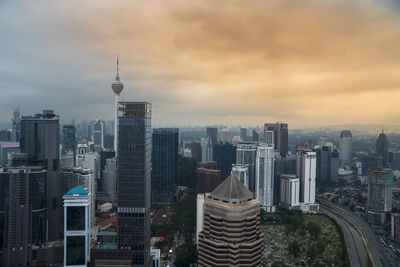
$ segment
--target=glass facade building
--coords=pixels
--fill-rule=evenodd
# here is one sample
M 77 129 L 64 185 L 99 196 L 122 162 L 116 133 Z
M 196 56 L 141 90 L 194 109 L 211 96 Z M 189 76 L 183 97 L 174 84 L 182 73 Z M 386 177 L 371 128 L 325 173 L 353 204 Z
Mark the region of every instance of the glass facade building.
M 35 165 L 42 166 L 47 170 L 47 199 L 48 221 L 48 237 L 51 241 L 59 239 L 62 235 L 62 229 L 61 194 L 60 189 L 61 187 L 59 173 L 60 147 L 60 136 L 59 117 L 54 114 L 52 110 L 44 110 L 42 114 L 38 114 L 31 116 L 22 117 L 21 126 L 20 149 L 22 153 L 26 153 L 32 158 Z
M 75 153 L 76 147 L 76 137 L 75 126 L 73 125 L 64 125 L 62 129 L 62 151 L 64 154 L 68 151 L 71 151 Z
M 169 202 L 172 200 L 174 189 L 177 184 L 177 171 L 179 136 L 179 129 L 175 128 L 162 128 L 158 129 L 154 129 L 152 136 L 152 176 L 151 180 L 152 192 L 152 196 L 153 200 L 164 202 L 164 201 Z
M 236 163 L 236 147 L 235 147 L 231 144 L 218 144 L 213 147 L 213 160 L 217 162 L 218 169 L 221 170 L 221 176 L 222 180 L 226 179 L 230 174 L 232 169 L 232 164 Z
M 151 163 L 152 141 L 151 118 L 151 104 L 144 102 L 118 102 L 118 128 L 117 169 L 118 185 L 117 189 L 118 205 L 118 245 L 119 249 L 128 250 L 132 251 L 132 266 L 148 266 L 150 263 L 150 210 L 151 202 L 150 198 L 151 190 Z

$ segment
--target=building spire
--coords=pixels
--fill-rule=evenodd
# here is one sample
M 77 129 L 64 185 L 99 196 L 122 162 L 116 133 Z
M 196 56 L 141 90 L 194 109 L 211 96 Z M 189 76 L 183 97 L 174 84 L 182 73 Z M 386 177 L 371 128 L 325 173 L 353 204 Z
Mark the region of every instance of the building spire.
M 117 54 L 117 71 L 116 80 L 119 81 L 120 80 L 119 73 L 119 57 Z

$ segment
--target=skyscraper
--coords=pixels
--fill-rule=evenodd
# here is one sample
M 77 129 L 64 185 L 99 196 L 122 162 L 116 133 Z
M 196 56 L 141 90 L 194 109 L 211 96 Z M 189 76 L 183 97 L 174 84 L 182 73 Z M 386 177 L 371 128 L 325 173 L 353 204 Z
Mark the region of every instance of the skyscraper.
M 104 133 L 103 124 L 100 118 L 96 120 L 93 126 L 93 139 L 95 151 L 99 153 L 101 151 L 104 149 Z
M 281 174 L 280 177 L 281 177 L 280 182 L 280 201 L 279 205 L 285 208 L 291 209 L 300 205 L 299 199 L 300 189 L 300 183 L 299 179 L 296 175 L 290 174 Z
M 340 161 L 344 164 L 350 164 L 352 160 L 352 134 L 350 130 L 342 130 L 340 136 L 340 151 L 339 157 Z
M 383 167 L 387 167 L 386 166 L 388 162 L 389 154 L 389 142 L 387 136 L 382 132 L 379 136 L 376 141 L 376 154 L 382 156 L 382 161 Z
M 213 157 L 212 152 L 213 154 L 213 145 L 210 137 L 204 137 L 206 138 L 201 138 L 201 142 L 202 158 L 202 162 L 207 162 L 212 161 Z
M 46 241 L 47 218 L 46 185 L 46 176 L 47 172 L 40 167 L 12 167 L 7 169 L 3 174 L 3 178 L 8 178 L 8 186 L 6 194 L 6 204 L 4 228 L 4 266 L 24 266 L 29 264 L 32 259 L 31 251 L 33 246 L 42 246 Z
M 243 141 L 247 141 L 247 129 L 245 128 L 241 128 L 240 131 L 240 135 Z
M 237 164 L 246 164 L 248 165 L 249 175 L 249 179 L 248 188 L 251 192 L 255 193 L 255 171 L 256 157 L 257 143 L 255 142 L 241 142 L 243 143 L 238 143 L 237 150 L 237 154 L 236 158 Z
M 264 210 L 268 212 L 275 212 L 275 207 L 274 209 L 273 204 L 274 196 L 273 198 L 274 188 L 274 149 L 273 145 L 269 145 L 262 143 L 257 146 L 256 162 L 255 175 L 255 180 L 256 184 L 255 189 L 256 196 Z
M 153 129 L 152 140 L 152 172 L 151 176 L 152 196 L 152 202 L 172 202 L 173 200 L 174 190 L 177 183 L 178 154 L 179 140 L 179 129 L 175 128 L 161 128 L 157 129 Z
M 192 158 L 196 160 L 196 162 L 201 162 L 202 160 L 202 150 L 201 143 L 196 141 L 191 143 L 191 152 Z
M 276 156 L 275 155 L 274 164 L 274 205 L 279 205 L 280 199 L 279 195 L 280 195 L 281 174 L 296 174 L 296 157 L 295 155 L 291 155 L 286 157 L 280 157 L 280 155 Z
M 369 223 L 380 224 L 384 224 L 386 217 L 386 212 L 390 211 L 392 207 L 392 185 L 394 181 L 393 178 L 393 173 L 391 169 L 379 168 L 370 168 L 368 175 L 368 193 L 367 214 L 367 218 Z
M 297 175 L 300 179 L 300 201 L 306 204 L 311 203 L 311 204 L 315 202 L 316 176 L 316 153 L 308 150 L 299 150 L 297 157 L 297 163 L 296 161 L 297 166 L 296 171 L 297 169 Z
M 150 210 L 151 202 L 150 198 L 151 192 L 151 162 L 152 142 L 151 119 L 151 104 L 144 102 L 118 102 L 118 134 L 117 163 L 118 185 L 117 189 L 118 203 L 118 234 L 117 236 L 119 249 L 128 249 L 132 254 L 132 261 L 134 266 L 148 266 L 150 263 Z
M 71 151 L 74 153 L 75 153 L 76 147 L 76 137 L 75 126 L 73 125 L 64 125 L 62 129 L 62 150 L 63 154 L 67 153 L 67 151 Z
M 264 140 L 266 140 L 266 136 L 265 135 L 266 131 L 273 131 L 274 133 L 274 144 L 275 150 L 279 151 L 281 156 L 281 157 L 285 157 L 287 155 L 288 149 L 288 124 L 276 122 L 277 123 L 265 123 L 264 126 Z
M 329 179 L 330 181 L 331 167 L 331 148 L 328 146 L 323 146 L 315 149 L 317 158 L 316 174 L 316 178 L 321 179 L 327 180 Z
M 37 165 L 44 166 L 47 171 L 47 199 L 48 221 L 48 240 L 56 240 L 61 237 L 62 228 L 61 227 L 62 223 L 61 202 L 59 169 L 60 151 L 59 153 L 60 143 L 60 138 L 59 117 L 51 110 L 44 110 L 42 114 L 37 114 L 34 116 L 23 116 L 21 122 L 21 126 L 20 149 L 22 153 L 26 153 L 33 158 Z
M 199 205 L 200 212 L 196 213 L 202 218 L 197 218 L 200 229 L 196 229 L 199 233 L 198 242 L 198 266 L 262 266 L 263 244 L 263 234 L 260 228 L 260 203 L 254 196 L 236 177 L 230 176 L 213 191 L 210 196 L 204 198 L 204 204 Z
M 218 169 L 221 170 L 221 176 L 222 180 L 223 180 L 229 176 L 231 172 L 232 168 L 232 164 L 236 162 L 236 147 L 235 147 L 231 144 L 218 144 L 214 146 L 213 151 L 213 158 L 217 163 Z
M 218 144 L 218 129 L 213 127 L 208 127 L 206 133 L 207 131 L 207 136 L 211 138 L 212 145 L 214 145 Z
M 63 196 L 64 200 L 64 266 L 86 266 L 90 258 L 90 238 L 91 220 L 89 214 L 91 214 L 91 197 L 89 192 L 80 185 L 71 189 Z
M 221 143 L 225 144 L 226 143 L 231 143 L 231 131 L 230 133 L 229 129 L 225 128 L 221 131 Z M 217 144 L 213 144 L 213 146 L 215 145 Z
M 20 125 L 21 119 L 20 112 L 20 108 L 19 106 L 15 108 L 13 112 L 12 125 L 11 137 L 11 141 L 15 142 L 19 142 L 20 136 Z
M 254 142 L 258 142 L 259 140 L 259 135 L 254 129 L 252 132 L 252 141 Z

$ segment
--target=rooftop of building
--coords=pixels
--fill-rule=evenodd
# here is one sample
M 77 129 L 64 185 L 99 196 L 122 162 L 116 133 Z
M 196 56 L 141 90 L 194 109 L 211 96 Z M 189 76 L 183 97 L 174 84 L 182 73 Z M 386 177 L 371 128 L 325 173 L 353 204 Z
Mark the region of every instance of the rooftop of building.
M 33 116 L 22 116 L 22 120 L 39 120 L 37 119 L 44 120 L 59 120 L 59 116 L 55 114 L 53 110 L 43 110 L 42 114 L 36 114 Z
M 340 138 L 343 138 L 347 137 L 352 138 L 352 134 L 350 130 L 342 130 L 340 134 Z
M 65 195 L 66 196 L 84 196 L 89 194 L 89 193 L 85 188 L 80 185 L 77 186 L 69 190 Z
M 246 202 L 253 199 L 254 197 L 253 193 L 246 188 L 235 176 L 231 174 L 228 178 L 227 178 L 216 188 L 214 190 L 211 194 L 211 198 L 217 200 L 229 203 L 236 204 Z
M 293 174 L 280 174 L 280 178 L 289 179 L 299 179 L 299 177 Z

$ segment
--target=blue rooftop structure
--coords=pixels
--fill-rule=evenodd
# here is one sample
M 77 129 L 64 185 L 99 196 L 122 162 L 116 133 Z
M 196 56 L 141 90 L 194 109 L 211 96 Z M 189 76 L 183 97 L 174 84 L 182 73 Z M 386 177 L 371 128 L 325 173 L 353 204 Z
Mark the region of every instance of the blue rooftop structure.
M 87 195 L 89 194 L 87 190 L 83 187 L 80 185 L 77 186 L 69 190 L 65 195 L 66 196 L 83 195 Z

